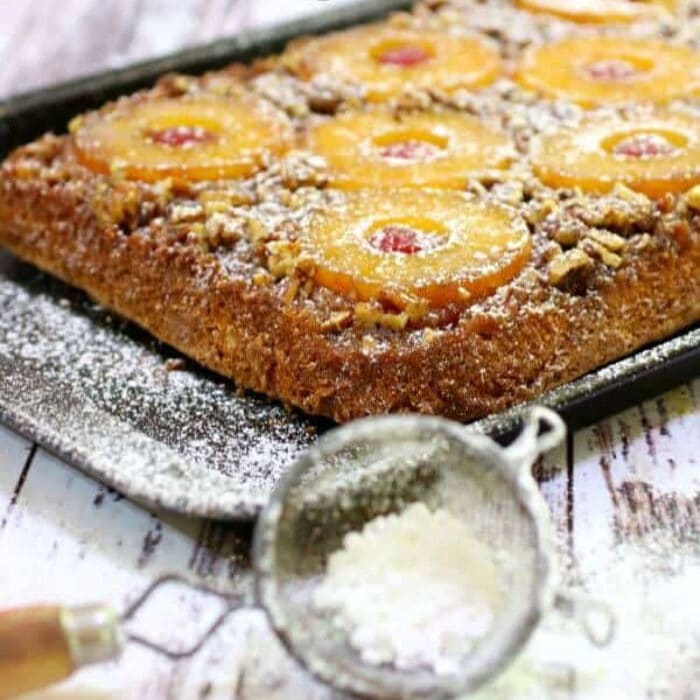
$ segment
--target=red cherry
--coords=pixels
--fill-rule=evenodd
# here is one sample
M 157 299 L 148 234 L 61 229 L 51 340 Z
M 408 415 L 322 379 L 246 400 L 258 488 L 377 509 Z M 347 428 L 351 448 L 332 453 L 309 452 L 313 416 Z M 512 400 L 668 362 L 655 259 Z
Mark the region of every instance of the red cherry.
M 386 253 L 392 252 L 410 255 L 420 252 L 423 248 L 419 240 L 418 232 L 415 230 L 406 226 L 396 225 L 387 225 L 373 234 L 369 241 L 372 247 Z
M 150 140 L 158 144 L 169 147 L 180 148 L 211 141 L 215 138 L 211 132 L 201 127 L 195 126 L 176 126 L 158 130 L 150 130 L 147 135 Z
M 436 155 L 440 149 L 429 142 L 417 140 L 407 140 L 409 141 L 397 142 L 389 145 L 381 149 L 380 153 L 382 157 L 387 158 L 410 160 L 427 160 Z
M 420 64 L 428 60 L 430 56 L 427 52 L 420 47 L 409 45 L 395 47 L 384 52 L 378 57 L 378 62 L 384 65 L 392 65 L 402 67 L 412 67 Z
M 607 60 L 600 60 L 592 63 L 586 66 L 586 71 L 590 77 L 596 80 L 607 81 L 617 81 L 626 79 L 634 75 L 639 71 L 630 63 L 626 61 L 617 59 L 609 59 Z
M 651 133 L 645 134 L 637 134 L 618 143 L 613 150 L 614 154 L 632 158 L 651 157 L 667 155 L 675 150 L 674 146 L 666 139 L 662 136 Z

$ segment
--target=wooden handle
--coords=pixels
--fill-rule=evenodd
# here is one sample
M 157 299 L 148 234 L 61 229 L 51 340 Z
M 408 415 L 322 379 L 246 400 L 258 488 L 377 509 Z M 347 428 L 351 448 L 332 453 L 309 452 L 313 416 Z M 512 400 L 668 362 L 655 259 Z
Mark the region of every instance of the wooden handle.
M 61 619 L 61 608 L 57 606 L 35 606 L 25 608 L 0 612 L 0 698 L 6 698 L 54 683 L 67 677 L 73 672 L 74 666 Z

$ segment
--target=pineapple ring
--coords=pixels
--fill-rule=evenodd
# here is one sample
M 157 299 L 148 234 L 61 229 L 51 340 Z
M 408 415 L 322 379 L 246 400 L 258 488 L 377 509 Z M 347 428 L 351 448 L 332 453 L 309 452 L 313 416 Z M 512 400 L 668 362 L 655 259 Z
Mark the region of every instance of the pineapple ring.
M 671 45 L 662 41 L 643 39 L 629 39 L 618 37 L 587 37 L 568 39 L 527 49 L 516 72 L 516 80 L 524 87 L 552 97 L 573 101 L 585 107 L 639 101 L 665 102 L 697 93 L 700 86 L 700 53 L 689 47 Z
M 424 89 L 430 88 L 450 92 L 460 88 L 475 88 L 487 85 L 494 81 L 502 71 L 499 53 L 488 40 L 475 36 L 452 36 L 434 32 L 395 27 L 389 24 L 377 24 L 339 32 L 305 42 L 289 50 L 284 58 L 288 66 L 306 80 L 322 75 L 363 86 L 369 101 L 379 102 L 398 96 L 409 87 Z
M 121 173 L 127 178 L 153 182 L 166 178 L 184 181 L 191 181 L 246 177 L 263 168 L 267 153 L 280 154 L 292 144 L 292 130 L 286 118 L 260 99 L 249 96 L 232 99 L 204 96 L 182 98 L 166 98 L 119 107 L 107 115 L 97 114 L 72 124 L 78 160 L 98 173 Z
M 696 118 L 686 114 L 662 110 L 651 115 L 622 121 L 610 118 L 589 118 L 576 127 L 566 128 L 552 134 L 540 136 L 533 141 L 531 152 L 535 173 L 546 184 L 556 187 L 579 187 L 587 192 L 605 193 L 618 182 L 652 197 L 659 197 L 668 192 L 681 192 L 700 182 L 700 126 Z
M 550 14 L 572 22 L 594 24 L 617 23 L 627 23 L 646 18 L 659 19 L 673 9 L 674 0 L 646 0 L 634 2 L 627 0 L 518 0 L 518 7 L 536 13 Z
M 440 191 L 398 189 L 377 191 L 362 190 L 347 193 L 344 205 L 318 213 L 311 219 L 302 243 L 304 250 L 315 261 L 315 282 L 342 295 L 359 300 L 370 300 L 389 295 L 394 303 L 406 305 L 417 298 L 422 298 L 435 308 L 452 302 L 463 303 L 487 295 L 513 278 L 522 268 L 529 256 L 531 248 L 529 232 L 524 222 L 506 207 L 494 204 L 470 201 L 459 193 Z
M 346 113 L 321 123 L 310 130 L 306 138 L 306 147 L 325 158 L 331 171 L 330 181 L 333 186 L 344 189 L 354 189 L 362 187 L 401 187 L 406 186 L 448 188 L 463 188 L 469 178 L 487 174 L 488 169 L 506 169 L 515 156 L 513 147 L 505 135 L 484 125 L 474 117 L 462 114 L 437 114 L 414 113 L 397 119 L 390 111 L 367 112 L 369 113 Z

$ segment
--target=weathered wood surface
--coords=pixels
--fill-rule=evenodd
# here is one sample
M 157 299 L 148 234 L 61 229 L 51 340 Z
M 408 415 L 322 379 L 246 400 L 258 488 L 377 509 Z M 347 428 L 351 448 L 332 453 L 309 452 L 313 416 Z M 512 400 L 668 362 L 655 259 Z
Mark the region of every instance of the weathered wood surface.
M 592 649 L 570 621 L 551 615 L 513 668 L 480 696 L 500 698 L 700 698 L 700 379 L 665 395 L 572 436 L 567 446 L 547 457 L 538 472 L 555 521 L 567 582 L 612 602 L 619 616 L 619 630 L 614 644 L 606 650 Z M 251 577 L 247 562 L 249 529 L 145 511 L 78 472 L 8 430 L 0 427 L 0 603 L 3 607 L 45 601 L 73 603 L 102 599 L 121 607 L 161 573 L 174 571 L 234 591 L 251 592 Z M 23 91 L 34 86 L 173 49 L 259 23 L 320 9 L 320 0 L 183 0 L 175 4 L 150 0 L 64 0 L 59 6 L 35 0 L 0 4 L 0 95 Z M 327 698 L 331 693 L 308 678 L 273 637 L 261 612 L 245 610 L 232 615 L 195 658 L 174 663 L 140 647 L 129 647 L 119 662 L 86 670 L 37 698 Z M 219 610 L 219 603 L 179 588 L 153 602 L 140 624 L 151 637 L 168 641 L 191 640 Z

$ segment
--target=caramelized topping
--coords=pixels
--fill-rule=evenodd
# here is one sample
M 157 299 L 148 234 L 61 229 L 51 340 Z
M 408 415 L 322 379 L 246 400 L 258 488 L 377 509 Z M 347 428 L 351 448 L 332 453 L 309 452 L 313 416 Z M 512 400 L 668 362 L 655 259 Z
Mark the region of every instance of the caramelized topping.
M 617 23 L 627 23 L 645 18 L 654 19 L 659 19 L 668 14 L 669 6 L 673 4 L 673 0 L 648 1 L 616 0 L 518 0 L 518 5 L 527 10 L 538 13 L 550 14 L 574 22 L 594 24 Z
M 587 192 L 606 192 L 618 183 L 653 197 L 661 196 L 665 193 L 683 191 L 700 181 L 700 126 L 696 118 L 686 113 L 658 109 L 653 115 L 622 120 L 608 117 L 590 117 L 577 126 L 535 139 L 532 146 L 533 165 L 538 176 L 547 184 L 554 187 L 580 187 Z
M 606 36 L 567 39 L 552 43 L 528 48 L 524 53 L 515 77 L 522 86 L 552 98 L 565 99 L 587 107 L 620 103 L 647 101 L 662 103 L 696 94 L 700 89 L 700 52 L 686 46 L 673 45 L 662 41 Z
M 493 82 L 502 70 L 497 50 L 486 40 L 477 36 L 459 36 L 397 27 L 390 24 L 378 24 L 355 28 L 314 39 L 289 49 L 284 57 L 286 64 L 303 78 L 309 81 L 320 75 L 328 76 L 338 81 L 357 85 L 365 91 L 368 100 L 378 102 L 397 97 L 408 89 L 427 89 L 448 92 L 461 88 L 477 88 Z
M 477 179 L 490 172 L 507 168 L 514 156 L 514 150 L 508 138 L 501 132 L 488 127 L 472 116 L 455 113 L 413 113 L 398 119 L 389 111 L 381 110 L 367 113 L 346 113 L 322 123 L 311 129 L 306 138 L 306 147 L 324 157 L 329 167 L 331 184 L 341 188 L 419 186 L 446 188 L 463 188 L 469 178 Z
M 100 173 L 121 173 L 127 178 L 152 181 L 168 178 L 184 181 L 206 180 L 247 177 L 263 167 L 267 154 L 282 154 L 291 143 L 292 131 L 287 119 L 268 104 L 250 94 L 235 98 L 205 96 L 161 99 L 120 105 L 111 112 L 91 114 L 84 122 L 72 125 L 78 158 L 84 165 Z
M 403 307 L 420 298 L 435 308 L 450 303 L 466 303 L 472 299 L 487 295 L 516 276 L 530 255 L 530 238 L 525 224 L 511 212 L 499 206 L 469 200 L 457 193 L 404 189 L 382 192 L 361 191 L 347 194 L 344 205 L 318 214 L 310 222 L 302 246 L 315 263 L 315 282 L 344 295 L 362 301 L 389 297 L 394 305 Z

